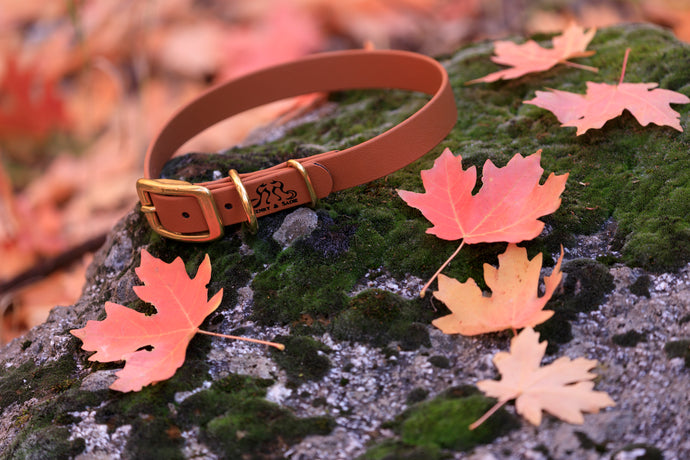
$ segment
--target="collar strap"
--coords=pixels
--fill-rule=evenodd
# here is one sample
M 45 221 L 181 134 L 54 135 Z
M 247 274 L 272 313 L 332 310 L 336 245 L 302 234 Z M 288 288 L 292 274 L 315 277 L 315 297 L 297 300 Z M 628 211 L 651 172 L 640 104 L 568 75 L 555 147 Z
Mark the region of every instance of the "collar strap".
M 419 54 L 402 51 L 351 50 L 312 55 L 299 60 L 254 72 L 208 90 L 176 113 L 161 130 L 147 152 L 145 162 L 145 178 L 136 182 L 142 210 L 155 231 L 165 237 L 188 241 L 208 241 L 221 237 L 225 226 L 247 221 L 256 231 L 256 218 L 298 205 L 311 204 L 333 192 L 353 187 L 387 175 L 409 164 L 426 153 L 441 141 L 454 126 L 457 116 L 454 98 L 445 69 L 436 60 Z M 361 144 L 339 151 L 332 151 L 282 163 L 264 170 L 243 174 L 231 170 L 229 177 L 197 184 L 181 181 L 158 178 L 164 165 L 185 142 L 209 127 L 233 115 L 270 102 L 307 93 L 367 88 L 391 88 L 422 92 L 433 96 L 421 109 L 395 127 Z

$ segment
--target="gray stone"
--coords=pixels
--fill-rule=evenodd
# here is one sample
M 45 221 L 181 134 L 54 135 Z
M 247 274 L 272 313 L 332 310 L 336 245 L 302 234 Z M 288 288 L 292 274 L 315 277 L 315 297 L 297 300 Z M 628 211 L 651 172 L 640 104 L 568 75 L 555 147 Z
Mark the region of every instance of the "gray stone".
M 290 246 L 297 238 L 311 234 L 316 228 L 318 221 L 318 217 L 315 211 L 306 207 L 301 207 L 286 216 L 282 224 L 273 234 L 273 238 L 284 247 Z
M 118 370 L 104 370 L 95 372 L 86 376 L 82 382 L 80 388 L 81 390 L 95 392 L 93 391 L 106 390 L 116 379 L 115 374 Z

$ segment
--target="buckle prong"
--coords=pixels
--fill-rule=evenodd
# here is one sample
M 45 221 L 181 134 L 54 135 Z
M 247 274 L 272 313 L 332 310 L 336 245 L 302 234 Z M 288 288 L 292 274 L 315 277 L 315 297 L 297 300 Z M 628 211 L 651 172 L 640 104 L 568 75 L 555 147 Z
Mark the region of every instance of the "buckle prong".
M 141 204 L 141 208 L 153 230 L 162 236 L 172 239 L 191 242 L 204 242 L 214 240 L 221 237 L 224 233 L 223 223 L 210 190 L 205 187 L 184 181 L 168 179 L 142 179 L 137 180 L 137 191 Z M 152 200 L 150 194 L 156 194 L 172 196 L 187 196 L 196 198 L 209 230 L 201 233 L 185 234 L 168 230 L 163 227 Z
M 234 169 L 230 169 L 229 175 L 239 195 L 245 213 L 247 217 L 248 230 L 253 234 L 257 233 L 258 229 L 258 221 L 247 191 L 240 178 L 238 172 Z

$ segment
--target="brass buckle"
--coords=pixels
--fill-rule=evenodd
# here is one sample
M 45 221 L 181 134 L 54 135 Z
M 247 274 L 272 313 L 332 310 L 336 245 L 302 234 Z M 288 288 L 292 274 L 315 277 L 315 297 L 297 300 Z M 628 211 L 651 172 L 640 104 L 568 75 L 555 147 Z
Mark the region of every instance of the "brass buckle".
M 136 187 L 141 204 L 141 208 L 153 230 L 160 235 L 175 240 L 193 242 L 202 242 L 211 241 L 221 237 L 225 233 L 221 218 L 210 190 L 205 187 L 184 181 L 168 179 L 138 179 Z M 207 232 L 188 234 L 170 231 L 163 228 L 150 196 L 151 193 L 172 196 L 189 196 L 197 199 L 208 228 Z

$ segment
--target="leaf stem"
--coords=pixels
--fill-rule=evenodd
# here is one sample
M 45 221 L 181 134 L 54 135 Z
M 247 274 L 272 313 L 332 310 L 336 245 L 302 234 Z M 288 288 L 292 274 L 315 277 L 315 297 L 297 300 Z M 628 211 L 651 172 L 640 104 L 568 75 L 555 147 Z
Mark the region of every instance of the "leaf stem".
M 198 333 L 225 338 L 244 341 L 254 343 L 270 346 L 274 347 L 282 351 L 286 348 L 283 344 L 266 341 L 261 340 L 237 336 L 228 335 L 201 330 L 197 330 Z
M 469 426 L 469 430 L 473 430 L 478 427 L 499 409 L 509 400 L 505 400 L 500 400 L 490 409 L 476 421 Z
M 451 261 L 459 252 L 465 243 L 464 238 L 460 245 L 455 251 L 443 264 L 427 282 L 423 287 L 420 292 L 420 298 L 424 298 L 426 290 L 428 289 L 430 285 L 433 281 L 440 273 Z
M 618 84 L 619 85 L 623 83 L 623 81 L 627 65 L 628 57 L 631 50 L 632 49 L 628 47 L 625 52 L 622 69 L 620 78 Z
M 598 68 L 581 64 L 576 63 L 569 61 L 561 61 L 567 66 L 578 68 L 584 70 L 590 71 L 594 73 L 598 73 Z

